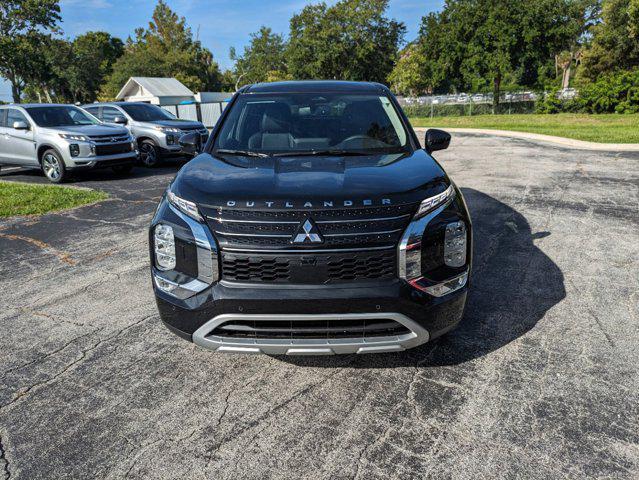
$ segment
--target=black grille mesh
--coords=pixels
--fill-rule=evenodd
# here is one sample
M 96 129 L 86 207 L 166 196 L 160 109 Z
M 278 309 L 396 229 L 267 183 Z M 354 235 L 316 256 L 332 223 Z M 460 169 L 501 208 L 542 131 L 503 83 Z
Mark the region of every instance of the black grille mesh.
M 224 280 L 236 282 L 256 282 L 310 284 L 322 284 L 341 283 L 357 280 L 375 280 L 390 279 L 396 277 L 396 254 L 393 248 L 389 250 L 368 252 L 354 252 L 347 254 L 331 254 L 317 253 L 310 256 L 297 254 L 283 255 L 265 255 L 222 252 L 222 276 Z
M 337 319 L 335 320 L 237 320 L 229 321 L 218 326 L 209 334 L 215 336 L 233 338 L 284 339 L 323 339 L 352 338 L 357 339 L 375 337 L 383 337 L 407 334 L 411 331 L 401 324 L 391 319 Z

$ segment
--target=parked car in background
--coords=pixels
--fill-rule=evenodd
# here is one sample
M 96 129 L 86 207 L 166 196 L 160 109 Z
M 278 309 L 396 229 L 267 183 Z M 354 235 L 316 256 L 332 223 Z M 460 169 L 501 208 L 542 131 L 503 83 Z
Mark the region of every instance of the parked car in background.
M 128 173 L 132 168 L 137 158 L 137 144 L 126 128 L 102 124 L 99 120 L 80 108 L 71 105 L 53 104 L 24 104 L 18 105 L 0 106 L 0 165 L 12 165 L 24 167 L 40 168 L 51 182 L 60 183 L 67 179 L 71 171 L 86 169 L 109 167 L 119 173 Z
M 163 157 L 185 155 L 178 141 L 183 134 L 194 132 L 199 132 L 202 145 L 208 138 L 208 130 L 201 122 L 178 119 L 169 112 L 158 106 L 140 102 L 112 102 L 110 103 L 97 103 L 83 106 L 83 108 L 102 121 L 109 124 L 119 124 L 127 127 L 131 134 L 136 137 L 140 154 L 140 160 L 144 166 L 152 167 L 158 164 Z

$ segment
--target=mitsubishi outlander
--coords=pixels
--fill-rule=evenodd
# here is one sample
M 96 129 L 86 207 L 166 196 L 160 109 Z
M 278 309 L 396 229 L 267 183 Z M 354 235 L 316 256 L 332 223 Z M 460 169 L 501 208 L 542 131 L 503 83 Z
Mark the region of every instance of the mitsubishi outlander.
M 159 203 L 150 227 L 151 276 L 161 319 L 172 332 L 200 346 L 221 352 L 311 355 L 402 351 L 440 336 L 455 327 L 463 316 L 469 280 L 472 246 L 471 223 L 462 193 L 430 153 L 449 146 L 450 136 L 441 130 L 427 130 L 423 149 L 392 93 L 381 84 L 333 81 L 294 81 L 248 85 L 235 94 L 201 153 L 179 171 Z M 182 148 L 194 150 L 198 144 L 198 133 L 182 136 Z

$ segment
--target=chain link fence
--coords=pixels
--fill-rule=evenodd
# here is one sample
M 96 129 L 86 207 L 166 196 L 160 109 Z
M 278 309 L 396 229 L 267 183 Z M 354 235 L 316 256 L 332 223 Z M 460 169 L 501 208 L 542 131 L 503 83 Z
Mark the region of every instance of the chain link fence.
M 533 92 L 506 92 L 501 94 L 497 105 L 493 107 L 493 94 L 489 93 L 440 95 L 413 97 L 397 97 L 408 117 L 467 116 L 489 114 L 511 114 L 534 113 L 536 104 L 543 96 Z

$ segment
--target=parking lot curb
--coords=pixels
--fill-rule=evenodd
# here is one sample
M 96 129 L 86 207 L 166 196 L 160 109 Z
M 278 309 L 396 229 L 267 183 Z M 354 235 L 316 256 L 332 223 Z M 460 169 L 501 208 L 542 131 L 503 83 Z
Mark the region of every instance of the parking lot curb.
M 551 144 L 568 148 L 595 151 L 618 152 L 639 152 L 639 144 L 601 143 L 585 141 L 555 136 L 524 132 L 486 129 L 464 128 L 444 128 L 447 132 L 455 133 L 490 136 L 508 137 Z M 425 132 L 429 127 L 418 127 L 414 130 L 419 134 Z M 441 127 L 432 127 L 435 128 L 443 128 Z

